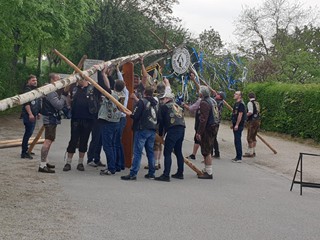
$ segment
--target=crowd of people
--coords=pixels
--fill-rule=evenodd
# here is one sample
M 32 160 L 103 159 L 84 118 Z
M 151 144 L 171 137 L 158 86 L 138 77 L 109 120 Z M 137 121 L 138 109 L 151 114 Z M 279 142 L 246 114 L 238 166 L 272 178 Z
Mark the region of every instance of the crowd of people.
M 50 148 L 56 137 L 56 129 L 61 120 L 61 109 L 70 109 L 71 113 L 70 139 L 66 150 L 64 172 L 72 170 L 72 160 L 75 153 L 78 148 L 78 160 L 76 170 L 85 171 L 84 162 L 85 155 L 87 152 L 87 166 L 102 167 L 99 175 L 112 175 L 125 169 L 125 156 L 122 141 L 123 131 L 126 125 L 127 115 L 133 119 L 133 149 L 132 164 L 129 174 L 121 176 L 121 180 L 136 180 L 141 162 L 144 147 L 148 161 L 146 179 L 169 182 L 171 178 L 184 179 L 184 159 L 182 150 L 186 127 L 184 117 L 184 111 L 188 110 L 195 114 L 195 131 L 193 152 L 188 158 L 194 161 L 199 147 L 203 158 L 204 167 L 202 174 L 198 174 L 198 179 L 213 179 L 212 158 L 221 158 L 217 138 L 225 96 L 225 92 L 217 92 L 204 85 L 197 86 L 199 98 L 193 105 L 177 104 L 168 79 L 163 77 L 163 81 L 155 81 L 154 76 L 150 76 L 143 64 L 143 58 L 141 58 L 142 76 L 134 75 L 134 92 L 130 94 L 118 66 L 114 75 L 111 68 L 105 68 L 98 72 L 98 83 L 109 95 L 104 96 L 86 80 L 79 80 L 76 85 L 69 86 L 62 91 L 51 92 L 42 99 L 37 99 L 23 105 L 22 116 L 25 129 L 22 145 L 21 158 L 33 158 L 28 150 L 28 142 L 34 130 L 36 121 L 42 115 L 43 123 L 45 130 L 45 140 L 42 146 L 38 171 L 45 173 L 55 173 L 55 166 L 47 161 Z M 249 101 L 246 108 L 240 91 L 235 91 L 234 96 L 235 103 L 232 114 L 232 126 L 236 156 L 232 162 L 241 162 L 242 157 L 255 157 L 256 136 L 260 125 L 260 105 L 255 99 L 254 93 L 249 93 Z M 243 155 L 242 150 L 241 136 L 246 121 L 248 126 L 248 132 L 247 136 L 248 146 L 247 152 Z M 35 76 L 30 75 L 24 90 L 31 91 L 37 87 L 37 80 Z M 126 108 L 130 97 L 135 102 L 133 111 L 123 112 L 117 105 L 114 100 L 116 100 Z M 163 144 L 163 150 L 164 165 L 163 173 L 156 178 L 155 171 L 161 168 L 160 162 Z M 172 153 L 177 157 L 177 172 L 171 175 Z M 60 75 L 52 73 L 49 77 L 49 83 L 54 83 L 60 79 Z M 102 148 L 106 156 L 106 165 L 101 162 L 101 152 Z M 190 72 L 190 79 L 195 81 L 195 74 Z M 88 149 L 88 142 L 91 134 L 91 141 Z M 117 75 L 116 81 L 112 76 Z

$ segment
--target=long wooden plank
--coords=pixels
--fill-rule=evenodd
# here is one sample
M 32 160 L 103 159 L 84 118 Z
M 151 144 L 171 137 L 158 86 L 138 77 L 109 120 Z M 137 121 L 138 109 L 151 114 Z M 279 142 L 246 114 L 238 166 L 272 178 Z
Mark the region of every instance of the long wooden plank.
M 133 134 L 132 127 L 133 121 L 128 115 L 127 117 L 127 121 L 126 126 L 123 132 L 122 142 L 124 147 L 125 163 L 125 167 L 129 168 L 130 166 L 131 168 L 133 153 Z M 134 85 L 133 81 L 134 75 L 134 66 L 132 62 L 127 62 L 129 63 L 124 64 L 122 69 L 124 74 L 123 73 L 125 83 L 127 88 L 129 92 L 129 95 L 134 92 Z M 133 100 L 129 97 L 128 105 L 127 108 L 132 111 L 133 111 Z
M 0 149 L 14 147 L 20 147 L 22 145 L 22 141 L 17 141 L 19 142 L 13 142 L 5 144 L 0 145 Z M 37 143 L 37 144 L 41 144 L 43 143 L 45 139 L 39 139 Z M 31 144 L 32 142 L 32 140 L 29 140 L 28 144 Z

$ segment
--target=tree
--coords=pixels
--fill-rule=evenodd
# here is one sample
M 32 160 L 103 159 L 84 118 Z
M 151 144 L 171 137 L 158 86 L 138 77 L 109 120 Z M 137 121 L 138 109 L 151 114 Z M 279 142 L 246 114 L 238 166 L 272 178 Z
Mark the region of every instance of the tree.
M 201 33 L 199 34 L 198 43 L 200 46 L 201 50 L 203 50 L 206 54 L 207 55 L 214 55 L 217 51 L 218 50 L 223 47 L 222 41 L 220 37 L 220 34 L 211 27 L 209 28 L 211 29 L 207 30 L 206 29 Z
M 177 39 L 177 35 L 183 35 L 184 31 L 172 23 L 177 21 L 169 16 L 172 12 L 171 5 L 177 1 L 162 1 L 158 0 L 154 1 L 120 0 L 106 1 L 98 0 L 97 2 L 97 9 L 93 14 L 93 21 L 86 25 L 86 30 L 82 32 L 78 38 L 74 39 L 74 45 L 79 53 L 86 53 L 91 58 L 104 59 L 111 59 L 120 56 L 157 48 L 162 47 L 157 40 L 156 41 L 149 31 L 150 27 L 158 33 L 163 34 L 166 30 L 170 35 L 170 39 Z
M 319 14 L 310 7 L 306 10 L 301 3 L 297 1 L 293 2 L 289 0 L 265 0 L 261 6 L 257 7 L 250 7 L 246 6 L 242 11 L 236 23 L 236 32 L 240 38 L 241 44 L 248 53 L 252 55 L 254 54 L 250 50 L 254 49 L 255 53 L 259 53 L 263 55 L 269 55 L 272 44 L 271 39 L 279 33 L 280 31 L 288 33 L 292 33 L 296 27 L 300 28 L 306 25 L 314 24 L 317 20 Z
M 320 28 L 318 28 L 305 26 L 303 29 L 296 28 L 293 34 L 287 34 L 286 31 L 279 31 L 274 38 L 272 42 L 274 46 L 273 55 L 274 62 L 278 67 L 278 79 L 287 81 L 304 83 L 313 81 L 313 79 L 320 79 L 320 72 L 319 68 L 320 62 L 320 44 L 319 46 L 320 40 L 319 41 L 320 33 Z

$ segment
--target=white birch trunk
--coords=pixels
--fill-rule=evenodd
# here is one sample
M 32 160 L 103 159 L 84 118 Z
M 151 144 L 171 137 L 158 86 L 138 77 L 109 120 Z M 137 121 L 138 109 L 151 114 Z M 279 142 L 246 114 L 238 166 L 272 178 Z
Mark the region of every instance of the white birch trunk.
M 49 84 L 38 88 L 23 94 L 18 95 L 8 98 L 4 99 L 0 101 L 0 111 L 3 111 L 9 108 L 15 107 L 34 100 L 35 99 L 43 97 L 48 94 L 57 90 L 65 87 L 75 82 L 81 78 L 79 74 L 75 74 L 63 79 L 58 81 L 53 84 Z M 128 56 L 122 57 L 115 59 L 99 64 L 96 69 L 94 66 L 83 72 L 84 75 L 89 76 L 93 75 L 97 70 L 102 70 L 105 66 L 107 67 L 113 65 L 119 64 L 123 65 L 124 63 L 136 60 L 143 56 L 144 58 L 149 56 L 163 54 L 168 51 L 164 49 L 160 49 L 158 50 L 153 50 L 142 53 L 135 54 Z

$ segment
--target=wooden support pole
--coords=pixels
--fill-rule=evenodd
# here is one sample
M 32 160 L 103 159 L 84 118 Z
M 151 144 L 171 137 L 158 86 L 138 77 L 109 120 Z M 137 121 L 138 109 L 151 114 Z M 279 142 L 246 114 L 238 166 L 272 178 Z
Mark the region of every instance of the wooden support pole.
M 189 166 L 192 170 L 196 172 L 198 176 L 202 176 L 203 174 L 203 172 L 198 168 L 190 161 L 186 158 L 184 156 L 184 163 Z
M 28 151 L 29 155 L 32 151 L 34 147 L 38 142 L 39 138 L 40 139 L 45 128 L 44 125 L 40 128 L 40 129 L 35 138 L 31 143 L 28 149 Z
M 83 55 L 79 62 L 77 66 L 80 69 L 82 69 L 85 61 L 87 59 L 87 55 Z M 73 87 L 77 84 L 76 83 L 72 83 L 74 84 L 71 84 L 67 86 L 64 88 L 64 92 L 72 92 Z M 73 75 L 74 74 L 77 72 L 73 71 Z
M 4 140 L 0 141 L 0 145 L 7 144 L 11 143 L 22 142 L 22 139 L 12 139 L 8 140 Z M 36 137 L 31 137 L 29 140 L 29 141 L 33 141 L 35 138 Z
M 105 90 L 97 83 L 90 77 L 86 75 L 75 65 L 67 58 L 58 51 L 55 49 L 52 51 L 56 54 L 70 66 L 83 78 L 89 82 L 98 90 L 105 96 L 110 100 L 120 109 L 125 113 L 128 115 L 131 115 L 132 113 L 130 110 L 125 107 L 117 100 L 110 94 Z
M 19 140 L 15 142 L 6 143 L 4 144 L 0 144 L 0 149 L 14 147 L 20 147 L 22 144 L 22 140 Z M 44 141 L 44 139 L 39 139 L 37 143 L 35 144 L 42 144 Z M 28 144 L 31 144 L 33 140 L 29 140 Z

